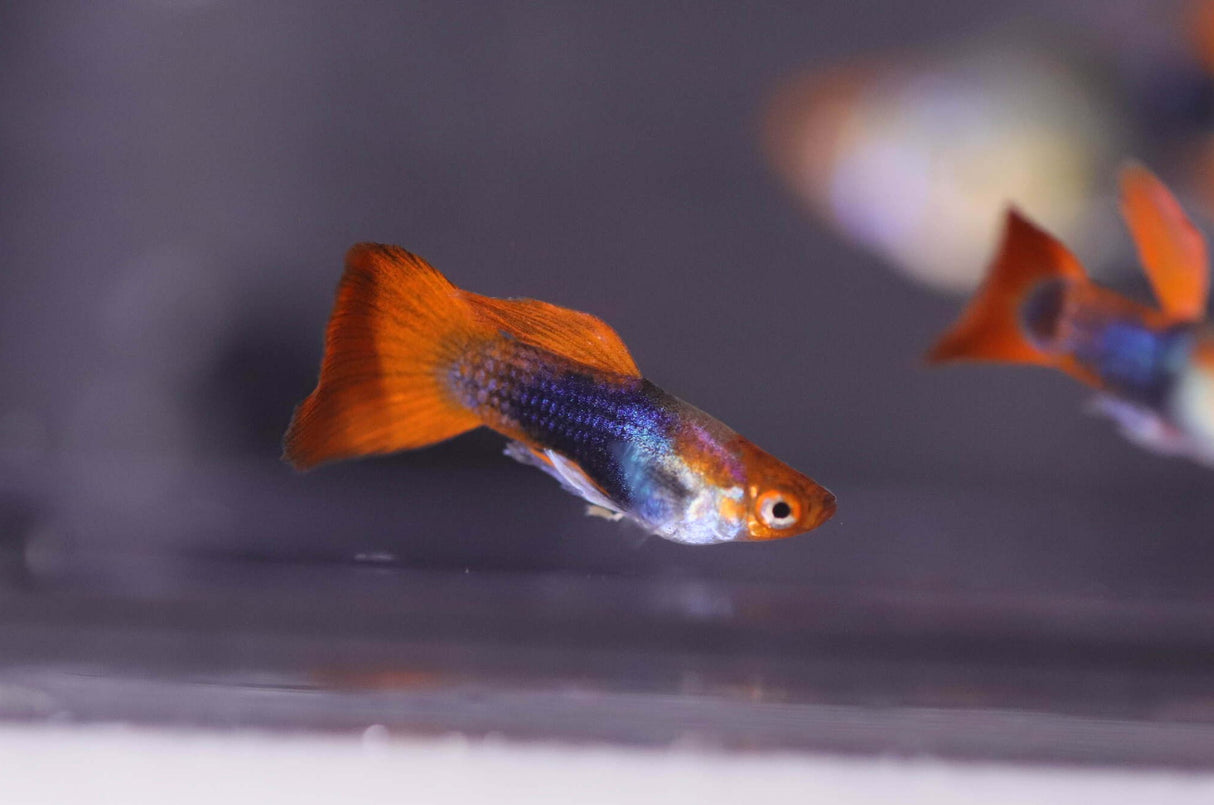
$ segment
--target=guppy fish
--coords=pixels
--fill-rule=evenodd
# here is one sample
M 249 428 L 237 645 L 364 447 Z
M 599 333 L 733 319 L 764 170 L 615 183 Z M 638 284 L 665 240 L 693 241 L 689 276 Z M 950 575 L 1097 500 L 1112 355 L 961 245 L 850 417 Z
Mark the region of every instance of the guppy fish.
M 1095 409 L 1115 419 L 1126 438 L 1150 449 L 1214 464 L 1214 328 L 1205 320 L 1209 278 L 1206 243 L 1168 189 L 1144 167 L 1130 163 L 1121 173 L 1121 206 L 1159 307 L 1144 305 L 1091 282 L 1077 259 L 1059 242 L 1026 220 L 1014 209 L 1008 211 L 1003 243 L 984 283 L 955 325 L 941 338 L 928 355 L 929 362 L 976 360 L 1034 364 L 1058 368 L 1099 391 Z
M 459 290 L 423 260 L 394 245 L 360 244 L 350 249 L 329 325 L 318 387 L 297 409 L 285 438 L 284 459 L 301 470 L 336 459 L 425 447 L 485 424 L 512 440 L 506 454 L 543 470 L 591 504 L 590 511 L 614 519 L 627 518 L 659 536 L 688 545 L 783 538 L 814 529 L 832 516 L 836 506 L 832 493 L 763 451 L 715 419 L 645 380 L 616 332 L 595 316 L 531 299 L 497 299 Z

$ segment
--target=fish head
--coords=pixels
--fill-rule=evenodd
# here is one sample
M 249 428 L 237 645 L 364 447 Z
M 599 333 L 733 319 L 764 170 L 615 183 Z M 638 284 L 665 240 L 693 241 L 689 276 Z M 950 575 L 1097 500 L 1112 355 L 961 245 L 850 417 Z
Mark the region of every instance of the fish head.
M 1170 415 L 1189 442 L 1188 453 L 1201 462 L 1214 466 L 1214 324 L 1207 323 L 1200 326 L 1192 334 L 1184 363 L 1176 379 L 1168 406 Z
M 769 540 L 795 536 L 816 528 L 830 518 L 836 510 L 835 495 L 702 412 L 682 404 L 688 413 L 672 450 L 648 451 L 630 447 L 621 461 L 638 504 L 625 514 L 658 535 L 679 543 L 700 545 Z
M 799 535 L 818 527 L 831 518 L 836 510 L 836 498 L 831 492 L 808 477 L 790 467 L 746 440 L 739 439 L 738 449 L 745 478 L 745 492 L 740 503 L 744 508 L 745 534 L 739 538 L 746 541 L 777 539 Z

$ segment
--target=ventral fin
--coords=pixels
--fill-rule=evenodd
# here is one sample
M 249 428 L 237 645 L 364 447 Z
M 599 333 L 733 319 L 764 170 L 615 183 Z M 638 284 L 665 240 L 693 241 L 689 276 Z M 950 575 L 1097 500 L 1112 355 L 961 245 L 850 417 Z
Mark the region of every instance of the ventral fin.
M 1194 321 L 1205 318 L 1209 285 L 1209 267 L 1205 239 L 1192 223 L 1174 196 L 1160 180 L 1143 165 L 1131 162 L 1123 167 L 1121 173 L 1121 207 L 1137 248 L 1139 257 L 1164 312 L 1180 321 Z
M 532 299 L 498 299 L 465 292 L 465 296 L 481 321 L 523 342 L 607 372 L 632 377 L 641 377 L 640 372 L 619 335 L 607 324 L 593 315 Z

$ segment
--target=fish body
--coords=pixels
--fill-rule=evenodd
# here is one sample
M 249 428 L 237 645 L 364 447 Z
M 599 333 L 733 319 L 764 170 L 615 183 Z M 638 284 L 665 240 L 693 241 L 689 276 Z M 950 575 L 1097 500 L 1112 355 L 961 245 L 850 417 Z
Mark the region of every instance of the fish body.
M 1061 370 L 1100 392 L 1095 408 L 1115 419 L 1128 439 L 1158 451 L 1214 464 L 1214 328 L 1204 319 L 1208 292 L 1208 268 L 1205 242 L 1166 187 L 1143 167 L 1131 164 L 1122 173 L 1122 207 L 1159 305 L 1145 305 L 1092 282 L 1066 247 L 1013 210 L 1008 211 L 1003 241 L 985 282 L 957 323 L 937 343 L 928 355 L 930 361 L 985 360 L 1042 365 Z
M 351 249 L 327 334 L 326 353 L 317 389 L 297 410 L 286 438 L 285 458 L 300 469 L 330 460 L 425 446 L 483 424 L 511 439 L 507 455 L 545 471 L 603 515 L 630 519 L 652 533 L 689 545 L 788 537 L 815 528 L 834 514 L 835 500 L 831 493 L 760 449 L 717 420 L 643 378 L 616 333 L 595 317 L 538 301 L 493 299 L 457 289 L 424 261 L 396 247 L 364 243 Z
M 942 293 L 970 294 L 977 286 L 1007 197 L 1014 198 L 1065 238 L 1090 238 L 1099 219 L 1089 213 L 1101 187 L 1098 178 L 1114 162 L 1133 126 L 1094 59 L 1073 45 L 1063 52 L 1040 41 L 993 32 L 919 54 L 900 49 L 790 76 L 774 89 L 763 123 L 765 149 L 777 173 L 810 210 L 851 241 L 877 255 L 910 280 Z

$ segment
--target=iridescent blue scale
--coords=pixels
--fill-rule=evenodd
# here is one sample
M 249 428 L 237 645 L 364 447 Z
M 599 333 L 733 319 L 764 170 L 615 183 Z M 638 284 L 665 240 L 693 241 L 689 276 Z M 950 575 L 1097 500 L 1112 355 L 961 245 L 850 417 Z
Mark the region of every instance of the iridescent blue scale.
M 1137 320 L 1113 319 L 1093 327 L 1074 343 L 1074 356 L 1099 376 L 1107 390 L 1135 403 L 1155 407 L 1161 406 L 1169 397 L 1182 367 L 1193 327 L 1189 325 L 1178 326 L 1161 331 L 1153 330 Z
M 682 497 L 687 492 L 662 469 L 662 458 L 673 450 L 673 442 L 679 422 L 677 414 L 686 405 L 643 378 L 613 377 L 609 383 L 574 364 L 556 359 L 552 355 L 518 343 L 518 354 L 495 384 L 483 379 L 486 359 L 468 355 L 451 376 L 452 386 L 465 404 L 483 413 L 487 420 L 498 419 L 505 430 L 515 430 L 530 443 L 543 445 L 573 461 L 614 501 L 626 507 Z

